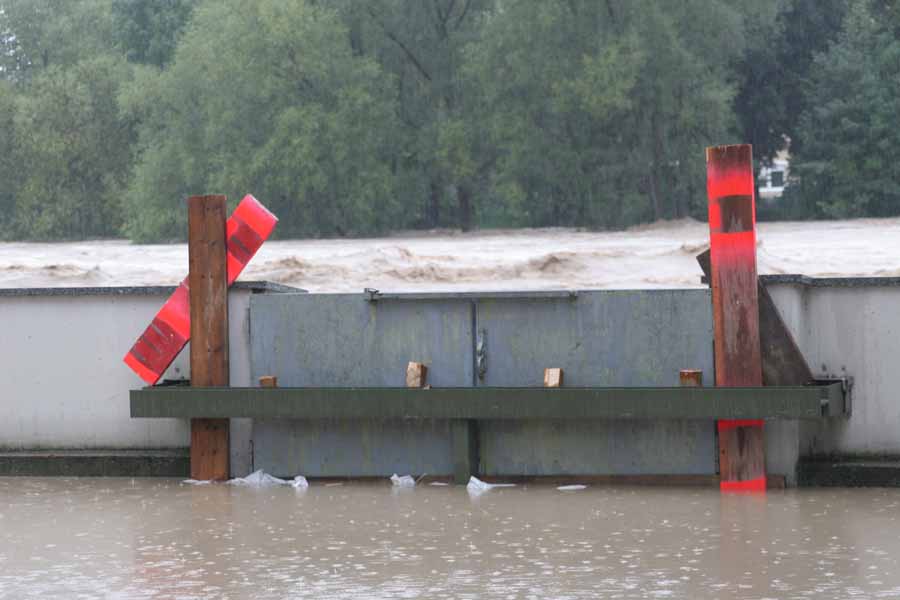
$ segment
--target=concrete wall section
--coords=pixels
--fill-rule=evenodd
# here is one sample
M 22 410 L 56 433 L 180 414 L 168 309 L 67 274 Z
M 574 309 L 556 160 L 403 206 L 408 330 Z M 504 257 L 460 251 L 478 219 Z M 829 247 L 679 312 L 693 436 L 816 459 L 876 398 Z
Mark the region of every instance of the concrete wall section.
M 0 446 L 7 449 L 136 448 L 183 447 L 189 445 L 189 425 L 175 419 L 139 420 L 129 418 L 128 390 L 145 385 L 121 360 L 165 300 L 164 294 L 118 296 L 0 296 L 0 329 L 5 343 L 0 348 L 0 364 L 3 368 L 0 378 Z M 183 351 L 165 376 L 174 378 L 188 375 L 188 354 Z
M 900 399 L 895 385 L 898 371 L 896 365 L 900 352 L 900 285 L 884 285 L 888 281 L 846 279 L 793 283 L 769 284 L 772 296 L 814 373 L 818 376 L 853 376 L 852 415 L 849 419 L 834 419 L 800 424 L 800 454 L 807 456 L 835 454 L 844 455 L 900 455 Z
M 0 328 L 5 343 L 0 348 L 0 450 L 186 448 L 189 444 L 189 422 L 176 419 L 130 419 L 128 390 L 146 385 L 121 360 L 173 290 L 166 287 L 144 288 L 108 288 L 92 289 L 0 290 Z M 253 284 L 243 284 L 229 293 L 230 335 L 230 381 L 233 386 L 250 385 L 249 304 Z M 234 420 L 232 427 L 232 459 L 235 473 L 245 474 L 251 465 L 251 420 Z M 189 351 L 186 347 L 166 373 L 163 378 L 189 378 Z

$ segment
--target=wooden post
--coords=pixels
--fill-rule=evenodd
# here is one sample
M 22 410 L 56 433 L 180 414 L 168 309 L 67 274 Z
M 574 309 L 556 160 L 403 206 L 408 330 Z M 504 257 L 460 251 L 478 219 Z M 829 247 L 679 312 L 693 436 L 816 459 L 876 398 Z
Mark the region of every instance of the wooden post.
M 751 145 L 714 146 L 707 149 L 707 177 L 714 336 L 715 380 L 717 386 L 762 386 L 756 258 L 754 180 Z M 763 420 L 723 420 L 718 422 L 719 442 L 720 486 L 723 491 L 765 491 L 766 485 L 763 428 Z
M 562 368 L 548 368 L 544 370 L 544 387 L 554 388 L 557 387 L 562 387 L 564 374 Z
M 681 370 L 679 373 L 680 385 L 683 387 L 702 387 L 702 376 L 703 372 L 700 370 Z
M 192 387 L 229 386 L 226 250 L 226 196 L 214 195 L 210 196 L 193 196 L 188 199 L 189 286 L 191 327 L 190 362 Z M 229 419 L 203 419 L 191 420 L 191 478 L 199 480 L 223 480 L 229 477 Z

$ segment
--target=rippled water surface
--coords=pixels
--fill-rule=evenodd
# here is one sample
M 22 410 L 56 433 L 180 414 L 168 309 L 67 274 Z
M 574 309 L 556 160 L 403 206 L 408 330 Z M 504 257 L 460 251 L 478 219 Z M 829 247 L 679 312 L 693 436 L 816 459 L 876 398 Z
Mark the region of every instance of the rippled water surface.
M 518 486 L 470 496 L 463 486 L 393 489 L 387 484 L 312 485 L 307 491 L 284 487 L 257 489 L 221 485 L 189 486 L 174 480 L 0 478 L 0 598 L 395 598 L 440 597 L 471 598 L 900 598 L 900 490 L 794 490 L 759 496 L 723 496 L 711 489 L 593 487 L 563 493 L 551 486 Z

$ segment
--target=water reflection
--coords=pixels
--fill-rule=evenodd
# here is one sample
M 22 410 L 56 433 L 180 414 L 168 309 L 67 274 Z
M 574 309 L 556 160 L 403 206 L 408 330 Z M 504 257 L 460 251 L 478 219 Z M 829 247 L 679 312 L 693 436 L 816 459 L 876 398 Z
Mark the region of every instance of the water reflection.
M 720 495 L 717 490 L 593 487 L 574 493 L 557 491 L 553 486 L 523 486 L 493 490 L 472 498 L 462 486 L 397 489 L 384 485 L 311 486 L 306 492 L 284 487 L 257 489 L 228 486 L 187 486 L 171 480 L 0 478 L 0 597 L 231 598 L 483 597 L 548 598 L 716 598 L 900 597 L 900 527 L 897 522 L 900 490 L 811 490 L 772 492 L 765 496 Z

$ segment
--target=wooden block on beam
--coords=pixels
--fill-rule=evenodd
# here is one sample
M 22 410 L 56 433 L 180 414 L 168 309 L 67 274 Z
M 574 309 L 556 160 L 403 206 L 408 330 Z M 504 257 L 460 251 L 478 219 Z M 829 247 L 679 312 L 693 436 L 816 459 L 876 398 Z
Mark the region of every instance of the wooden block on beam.
M 544 370 L 544 387 L 552 388 L 561 387 L 563 386 L 563 375 L 564 377 L 563 369 L 559 368 L 548 368 Z
M 278 388 L 277 377 L 272 375 L 260 376 L 259 381 L 260 387 L 267 388 Z
M 680 385 L 684 387 L 702 387 L 702 370 L 686 370 L 688 369 L 679 371 Z
M 410 388 L 424 388 L 427 384 L 427 373 L 428 369 L 425 364 L 417 362 L 409 362 L 407 367 L 406 376 L 406 386 Z
M 227 273 L 226 246 L 226 196 L 195 196 L 188 199 L 189 283 L 191 330 L 191 347 L 190 358 L 192 387 L 229 386 L 228 358 Z M 229 419 L 193 419 L 191 425 L 191 478 L 199 480 L 226 480 L 229 475 Z

